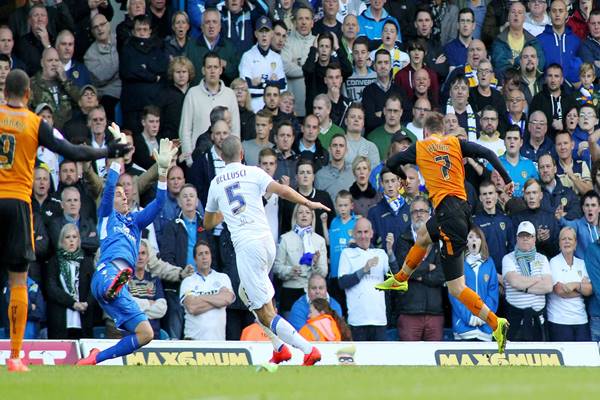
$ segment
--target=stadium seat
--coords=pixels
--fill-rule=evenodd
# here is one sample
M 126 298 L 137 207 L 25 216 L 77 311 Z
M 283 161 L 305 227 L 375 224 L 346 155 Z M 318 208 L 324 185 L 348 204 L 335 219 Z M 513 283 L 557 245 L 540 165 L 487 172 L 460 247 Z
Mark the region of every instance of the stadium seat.
M 387 329 L 386 332 L 386 340 L 389 341 L 399 341 L 399 336 L 398 332 L 396 328 L 391 328 L 393 329 Z
M 102 339 L 106 338 L 106 330 L 104 326 L 97 326 L 93 328 L 93 337 L 97 339 Z
M 159 339 L 162 340 L 170 340 L 170 337 L 166 331 L 162 329 L 160 329 L 159 335 Z
M 445 328 L 443 332 L 443 341 L 454 341 L 454 334 L 452 328 Z

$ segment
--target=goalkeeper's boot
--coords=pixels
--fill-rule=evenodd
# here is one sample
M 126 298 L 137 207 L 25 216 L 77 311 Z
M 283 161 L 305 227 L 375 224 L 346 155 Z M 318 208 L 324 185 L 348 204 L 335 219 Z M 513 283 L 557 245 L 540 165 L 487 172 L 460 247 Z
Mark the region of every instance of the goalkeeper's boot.
M 389 273 L 387 279 L 383 282 L 374 286 L 378 290 L 394 290 L 404 292 L 408 290 L 408 281 L 398 281 L 393 274 Z
M 114 300 L 122 289 L 129 281 L 132 275 L 132 270 L 129 268 L 125 268 L 120 271 L 114 279 L 110 286 L 107 290 L 105 296 L 107 300 Z
M 29 372 L 30 370 L 20 358 L 11 358 L 6 360 L 7 370 L 10 372 Z
M 90 354 L 85 358 L 79 360 L 76 364 L 76 365 L 81 366 L 86 366 L 95 365 L 97 364 L 96 360 L 97 356 L 100 352 L 100 350 L 96 348 L 93 348 L 90 352 Z
M 273 351 L 273 355 L 271 359 L 270 358 L 269 363 L 278 364 L 282 362 L 288 361 L 291 359 L 292 355 L 288 347 L 284 344 L 285 345 L 282 345 L 279 351 Z
M 315 347 L 313 347 L 310 353 L 304 355 L 304 360 L 302 365 L 305 366 L 311 366 L 320 361 L 321 359 L 321 354 L 319 350 Z
M 497 327 L 492 334 L 498 345 L 498 353 L 504 353 L 507 339 L 507 333 L 510 325 L 506 318 L 497 318 Z

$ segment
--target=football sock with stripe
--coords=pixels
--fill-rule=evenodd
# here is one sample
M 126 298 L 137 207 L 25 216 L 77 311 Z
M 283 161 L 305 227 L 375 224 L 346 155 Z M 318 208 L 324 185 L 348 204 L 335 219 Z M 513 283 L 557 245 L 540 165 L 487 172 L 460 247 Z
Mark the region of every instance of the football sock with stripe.
M 310 354 L 312 350 L 312 345 L 297 332 L 291 324 L 280 316 L 276 315 L 273 319 L 270 327 L 272 332 L 278 336 L 282 340 L 286 343 L 296 348 L 301 350 L 305 354 Z

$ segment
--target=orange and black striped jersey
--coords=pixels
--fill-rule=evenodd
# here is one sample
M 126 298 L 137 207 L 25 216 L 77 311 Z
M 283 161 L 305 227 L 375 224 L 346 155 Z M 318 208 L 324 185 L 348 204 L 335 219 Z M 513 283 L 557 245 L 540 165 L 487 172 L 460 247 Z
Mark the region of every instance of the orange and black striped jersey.
M 21 200 L 30 203 L 33 180 L 33 172 L 38 144 L 38 134 L 41 118 L 26 108 L 15 108 L 1 104 L 0 109 L 0 198 L 8 198 Z
M 454 196 L 464 200 L 467 199 L 464 185 L 465 177 L 463 157 L 486 158 L 500 174 L 507 184 L 512 181 L 508 174 L 493 151 L 475 143 L 458 140 L 455 136 L 433 134 L 426 139 L 418 142 L 402 152 L 396 154 L 387 161 L 386 165 L 393 172 L 404 179 L 406 175 L 400 166 L 407 164 L 416 164 L 423 178 L 434 208 L 438 206 L 443 199 L 448 196 Z
M 0 105 L 0 198 L 7 198 L 21 200 L 30 205 L 33 182 L 34 168 L 38 146 L 43 146 L 52 151 L 62 155 L 67 159 L 75 161 L 84 160 L 94 160 L 108 156 L 109 149 L 104 148 L 98 149 L 85 145 L 74 145 L 60 137 L 54 135 L 53 128 L 34 113 L 23 107 L 15 107 L 7 105 Z

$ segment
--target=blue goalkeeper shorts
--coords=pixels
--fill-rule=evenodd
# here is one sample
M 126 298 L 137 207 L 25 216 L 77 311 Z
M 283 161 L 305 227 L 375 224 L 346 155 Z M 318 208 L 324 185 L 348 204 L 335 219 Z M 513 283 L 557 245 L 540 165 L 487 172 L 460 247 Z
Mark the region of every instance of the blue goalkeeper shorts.
M 114 265 L 109 263 L 104 265 L 99 265 L 93 276 L 91 285 L 92 293 L 102 308 L 114 321 L 118 329 L 124 330 L 133 333 L 140 322 L 148 321 L 147 317 L 141 310 L 129 291 L 128 283 L 122 288 L 115 299 L 109 300 L 105 299 L 105 294 L 120 270 Z

